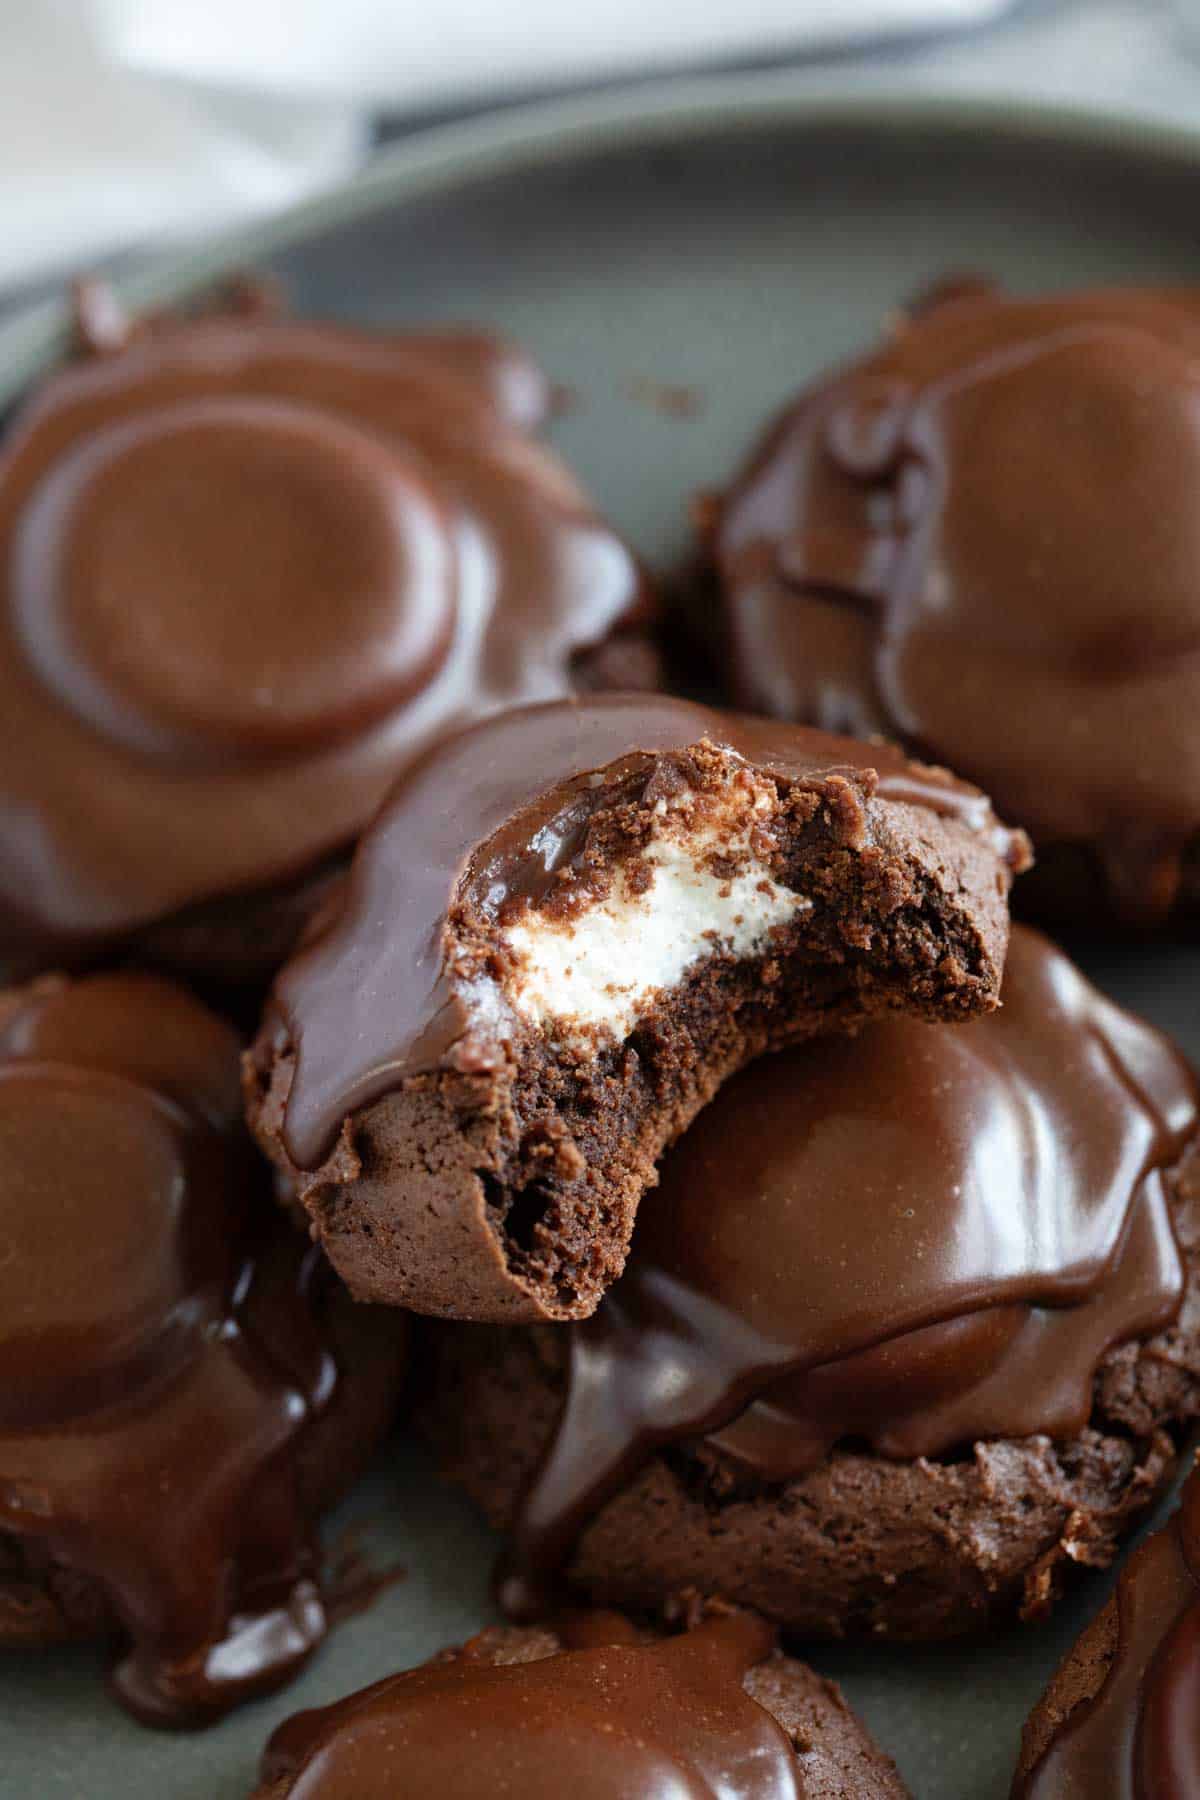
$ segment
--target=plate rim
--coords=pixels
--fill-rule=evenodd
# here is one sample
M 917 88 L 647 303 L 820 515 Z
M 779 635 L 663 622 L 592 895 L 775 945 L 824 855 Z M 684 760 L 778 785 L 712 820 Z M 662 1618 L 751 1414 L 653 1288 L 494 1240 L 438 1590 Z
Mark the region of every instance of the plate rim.
M 1152 117 L 1137 107 L 964 90 L 927 82 L 915 86 L 858 70 L 831 77 L 802 66 L 783 69 L 637 80 L 591 92 L 524 103 L 424 129 L 376 152 L 357 173 L 275 213 L 250 219 L 181 250 L 164 249 L 138 270 L 111 278 L 114 290 L 132 311 L 180 300 L 201 291 L 223 273 L 275 255 L 331 228 L 431 193 L 607 151 L 670 147 L 721 133 L 760 133 L 773 127 L 866 128 L 894 138 L 930 131 L 963 136 L 988 135 L 1015 143 L 1046 139 L 1094 149 L 1130 152 L 1186 167 L 1200 164 L 1200 122 Z M 36 374 L 69 348 L 70 312 L 64 296 L 37 302 L 0 326 L 0 406 L 11 402 Z

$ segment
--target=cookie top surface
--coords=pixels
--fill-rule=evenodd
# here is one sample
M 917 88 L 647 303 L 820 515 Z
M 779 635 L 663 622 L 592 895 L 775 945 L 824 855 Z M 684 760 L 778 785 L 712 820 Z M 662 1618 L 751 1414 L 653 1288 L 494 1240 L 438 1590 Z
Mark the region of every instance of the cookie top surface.
M 1056 1703 L 1049 1739 L 1031 1765 L 1024 1758 L 1012 1794 L 1020 1800 L 1198 1800 L 1200 1783 L 1196 1746 L 1197 1699 L 1200 1694 L 1200 1475 L 1194 1471 L 1183 1488 L 1179 1509 L 1166 1525 L 1135 1549 L 1122 1570 L 1113 1602 L 1116 1616 L 1107 1652 L 1101 1655 L 1102 1676 L 1093 1668 L 1078 1669 L 1084 1692 L 1061 1713 Z M 1062 1684 L 1081 1653 L 1071 1652 L 1054 1685 Z M 1028 1723 L 1027 1734 L 1047 1704 L 1045 1700 Z
M 935 1455 L 978 1437 L 1072 1436 L 1088 1421 L 1095 1368 L 1109 1346 L 1163 1329 L 1178 1311 L 1185 1276 L 1168 1209 L 1169 1176 L 1197 1134 L 1197 1089 L 1188 1067 L 1167 1040 L 1102 997 L 1047 939 L 1018 927 L 1012 937 L 1000 1010 L 957 1030 L 904 1018 L 873 1023 L 851 1040 L 819 1040 L 750 1065 L 724 1087 L 665 1158 L 660 1187 L 643 1202 L 626 1272 L 590 1320 L 571 1326 L 569 1391 L 550 1452 L 520 1511 L 508 1605 L 528 1612 L 588 1517 L 662 1447 L 701 1436 L 768 1483 L 803 1476 L 839 1441 L 863 1442 L 893 1458 Z
M 913 765 L 891 747 L 719 712 L 678 699 L 625 695 L 518 710 L 439 744 L 401 780 L 361 844 L 346 887 L 319 937 L 286 965 L 275 986 L 274 1009 L 282 1037 L 297 1053 L 285 1124 L 289 1151 L 298 1167 L 316 1167 L 346 1116 L 406 1077 L 442 1068 L 484 1072 L 502 1057 L 505 1027 L 493 972 L 462 957 L 452 967 L 449 920 L 467 915 L 518 972 L 505 991 L 528 1022 L 554 1024 L 566 1018 L 626 1032 L 642 997 L 667 987 L 720 937 L 744 955 L 806 901 L 773 885 L 756 859 L 757 827 L 767 827 L 772 782 L 810 787 L 846 815 L 848 835 L 861 832 L 871 803 L 944 817 L 990 846 L 1001 888 L 1026 855 L 1022 841 L 999 825 L 985 796 L 940 771 Z M 636 789 L 639 879 L 615 891 L 603 885 L 614 859 L 589 829 L 602 806 L 613 812 L 626 783 Z M 720 802 L 706 810 L 684 762 L 661 768 L 656 760 L 679 752 L 720 763 Z M 659 904 L 670 910 L 670 931 L 651 930 Z M 729 855 L 751 867 L 742 883 Z M 531 908 L 546 930 L 529 932 Z M 605 928 L 592 944 L 582 926 Z M 642 791 L 653 772 L 656 793 Z
M 742 704 L 848 731 L 887 731 L 982 783 L 1004 814 L 1029 828 L 1037 845 L 1085 841 L 1100 855 L 1117 908 L 1147 923 L 1169 914 L 1179 886 L 1181 859 L 1200 822 L 1200 734 L 1195 727 L 1200 616 L 1194 488 L 1200 473 L 1200 301 L 1188 291 L 1114 290 L 1022 300 L 980 285 L 947 288 L 900 322 L 883 348 L 812 386 L 781 416 L 724 500 L 715 540 L 737 697 Z
M 773 1653 L 774 1631 L 749 1613 L 706 1620 L 690 1632 L 656 1641 L 638 1634 L 617 1614 L 581 1615 L 548 1633 L 530 1633 L 529 1660 L 498 1660 L 490 1645 L 503 1634 L 485 1634 L 455 1655 L 385 1680 L 331 1707 L 298 1716 L 276 1731 L 264 1759 L 265 1792 L 330 1800 L 406 1793 L 442 1793 L 450 1800 L 485 1800 L 499 1791 L 519 1793 L 527 1800 L 556 1800 L 567 1791 L 590 1800 L 636 1794 L 648 1800 L 795 1800 L 806 1793 L 793 1745 L 775 1717 L 744 1690 L 745 1677 Z
M 476 333 L 380 334 L 275 319 L 212 318 L 162 324 L 119 350 L 56 374 L 15 419 L 0 456 L 0 707 L 8 726 L 0 769 L 0 931 L 9 948 L 48 959 L 96 950 L 200 902 L 292 881 L 349 843 L 411 755 L 457 718 L 570 691 L 572 660 L 637 611 L 644 589 L 630 553 L 596 517 L 567 471 L 524 434 L 545 412 L 545 382 L 516 350 Z
M 72 984 L 54 978 L 0 996 L 0 1329 L 0 1528 L 99 1585 L 129 1648 L 114 1673 L 119 1698 L 149 1720 L 179 1722 L 215 1712 L 289 1672 L 323 1634 L 325 1621 L 292 1459 L 304 1430 L 340 1395 L 340 1375 L 313 1306 L 320 1260 L 274 1209 L 240 1119 L 237 1037 L 181 989 L 148 975 L 103 975 Z

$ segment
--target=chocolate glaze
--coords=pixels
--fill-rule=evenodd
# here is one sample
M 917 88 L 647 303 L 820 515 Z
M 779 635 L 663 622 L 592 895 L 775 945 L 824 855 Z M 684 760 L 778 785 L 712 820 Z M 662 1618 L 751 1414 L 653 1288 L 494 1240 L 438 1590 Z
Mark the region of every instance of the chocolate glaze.
M 1194 1472 L 1184 1487 L 1178 1512 L 1130 1556 L 1120 1575 L 1116 1595 L 1118 1640 L 1100 1691 L 1073 1708 L 1035 1765 L 1014 1785 L 1014 1800 L 1197 1800 L 1200 1795 L 1200 1475 Z
M 665 1159 L 660 1187 L 643 1202 L 625 1275 L 589 1320 L 571 1326 L 568 1397 L 548 1454 L 520 1507 L 503 1599 L 514 1614 L 533 1610 L 588 1518 L 662 1447 L 702 1437 L 769 1483 L 804 1475 L 838 1440 L 855 1439 L 896 1458 L 936 1454 L 979 1436 L 1074 1435 L 1088 1421 L 1094 1367 L 1110 1345 L 1163 1328 L 1176 1314 L 1184 1283 L 1163 1180 L 1197 1130 L 1197 1089 L 1187 1066 L 1165 1039 L 1106 1001 L 1045 938 L 1017 929 L 1011 942 L 1000 1011 L 955 1030 L 899 1017 L 869 1026 L 855 1039 L 814 1042 L 753 1065 L 729 1082 Z
M 7 727 L 0 767 L 0 947 L 34 962 L 89 954 L 198 903 L 293 882 L 354 837 L 407 759 L 455 720 L 570 691 L 572 658 L 639 617 L 646 600 L 637 567 L 557 461 L 522 434 L 545 413 L 546 383 L 516 350 L 475 332 L 386 335 L 245 316 L 166 322 L 53 379 L 15 421 L 0 460 L 0 711 Z
M 557 1626 L 566 1649 L 536 1661 L 499 1666 L 472 1658 L 471 1645 L 456 1658 L 392 1676 L 328 1708 L 295 1716 L 274 1733 L 263 1760 L 264 1780 L 292 1777 L 295 1800 L 387 1800 L 399 1793 L 445 1796 L 445 1800 L 489 1800 L 500 1791 L 529 1800 L 605 1800 L 632 1794 L 643 1800 L 798 1800 L 801 1792 L 793 1746 L 777 1722 L 741 1688 L 744 1676 L 772 1653 L 774 1632 L 750 1613 L 708 1619 L 690 1633 L 643 1643 L 622 1618 L 608 1613 Z
M 955 817 L 993 841 L 999 855 L 1021 866 L 1024 841 L 1000 827 L 985 797 L 939 770 L 915 767 L 894 749 L 720 712 L 677 699 L 625 695 L 525 709 L 483 724 L 435 747 L 404 776 L 358 850 L 348 882 L 324 933 L 281 971 L 273 994 L 280 1035 L 298 1055 L 284 1123 L 288 1154 L 301 1169 L 319 1167 L 345 1117 L 411 1075 L 446 1066 L 483 1069 L 503 1057 L 502 1024 L 468 1001 L 446 974 L 447 914 L 463 891 L 493 915 L 514 898 L 532 895 L 567 864 L 598 793 L 649 772 L 651 756 L 709 740 L 769 772 L 828 795 L 877 796 Z
M 152 977 L 111 974 L 72 985 L 54 979 L 0 997 L 0 1404 L 0 1534 L 14 1534 L 36 1570 L 44 1563 L 96 1584 L 127 1645 L 113 1671 L 116 1694 L 129 1709 L 154 1723 L 195 1723 L 289 1677 L 324 1635 L 326 1619 L 311 1529 L 298 1489 L 296 1457 L 313 1422 L 342 1402 L 341 1376 L 320 1324 L 324 1265 L 265 1197 L 256 1216 L 256 1192 L 264 1180 L 240 1122 L 237 1040 L 226 1026 L 181 990 Z
M 1200 306 L 1194 293 L 1114 290 L 1029 300 L 1009 298 L 975 280 L 927 297 L 880 350 L 811 388 L 780 418 L 724 502 L 714 540 L 739 703 L 838 730 L 886 732 L 981 783 L 1003 813 L 1029 827 L 1036 844 L 1085 843 L 1102 860 L 1114 904 L 1132 921 L 1161 921 L 1177 899 L 1183 857 L 1200 823 L 1200 591 L 1194 490 L 1200 475 Z

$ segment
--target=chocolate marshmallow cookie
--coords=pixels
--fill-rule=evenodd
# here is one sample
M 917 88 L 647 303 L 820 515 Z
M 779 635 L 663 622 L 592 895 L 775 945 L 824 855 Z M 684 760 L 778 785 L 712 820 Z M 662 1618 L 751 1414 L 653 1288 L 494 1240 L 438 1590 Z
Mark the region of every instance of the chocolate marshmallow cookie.
M 491 1629 L 418 1669 L 393 1676 L 323 1709 L 297 1715 L 277 1730 L 265 1752 L 259 1800 L 390 1800 L 399 1795 L 440 1795 L 445 1800 L 491 1800 L 500 1793 L 528 1800 L 619 1800 L 676 1796 L 684 1800 L 903 1800 L 906 1791 L 895 1768 L 850 1712 L 838 1688 L 774 1648 L 774 1631 L 749 1613 L 718 1613 L 681 1635 L 653 1638 L 612 1613 L 575 1615 L 552 1628 Z
M 1200 472 L 1200 295 L 1187 291 L 1111 290 L 1026 300 L 971 282 L 946 284 L 899 321 L 880 350 L 810 386 L 778 419 L 714 512 L 711 541 L 735 699 L 753 709 L 853 733 L 881 732 L 981 783 L 1002 813 L 1033 834 L 1039 865 L 1017 902 L 1085 924 L 1200 923 L 1200 530 L 1193 498 Z
M 1020 928 L 1011 944 L 1001 1010 L 961 1030 L 900 1018 L 868 1024 L 856 1039 L 811 1043 L 754 1064 L 730 1081 L 665 1159 L 660 1187 L 643 1202 L 626 1272 L 591 1319 L 557 1331 L 445 1326 L 429 1333 L 435 1375 L 419 1416 L 448 1469 L 512 1537 L 501 1597 L 517 1617 L 539 1611 L 560 1583 L 595 1602 L 653 1610 L 692 1590 L 738 1600 L 801 1634 L 936 1638 L 1046 1609 L 1070 1561 L 1102 1564 L 1172 1470 L 1177 1429 L 1200 1412 L 1200 1162 L 1196 1162 L 1197 1091 L 1187 1066 L 1166 1040 L 1104 999 L 1046 939 Z
M 1200 1745 L 1198 1741 L 1200 1682 L 1200 1474 L 1193 1473 L 1184 1487 L 1179 1509 L 1166 1525 L 1140 1545 L 1122 1569 L 1116 1592 L 1067 1656 L 1026 1725 L 1012 1800 L 1197 1800 L 1200 1795 Z
M 196 1724 L 293 1675 L 325 1633 L 328 1613 L 313 1529 L 317 1514 L 353 1480 L 392 1418 L 399 1390 L 405 1334 L 402 1316 L 353 1306 L 279 1212 L 241 1122 L 237 1042 L 223 1023 L 178 988 L 149 975 L 47 980 L 0 996 L 0 1646 L 41 1646 L 77 1636 L 116 1639 L 116 1697 L 149 1723 Z
M 84 961 L 117 948 L 229 981 L 266 978 L 285 956 L 347 850 L 405 762 L 453 722 L 604 681 L 613 637 L 641 621 L 647 598 L 631 553 L 596 516 L 568 472 L 525 434 L 545 411 L 546 383 L 514 349 L 475 333 L 384 334 L 256 316 L 167 321 L 50 379 L 12 423 L 0 457 L 0 961 L 28 969 Z
M 282 970 L 247 1072 L 250 1119 L 262 1143 L 297 1186 L 322 1244 L 355 1293 L 447 1317 L 516 1321 L 584 1316 L 621 1269 L 637 1205 L 662 1151 L 732 1071 L 764 1048 L 895 1008 L 926 1017 L 964 1018 L 995 1005 L 1007 936 L 1006 892 L 1026 846 L 998 824 L 984 796 L 891 750 L 667 700 L 617 696 L 511 712 L 435 748 L 399 784 L 359 849 L 350 878 L 321 935 Z

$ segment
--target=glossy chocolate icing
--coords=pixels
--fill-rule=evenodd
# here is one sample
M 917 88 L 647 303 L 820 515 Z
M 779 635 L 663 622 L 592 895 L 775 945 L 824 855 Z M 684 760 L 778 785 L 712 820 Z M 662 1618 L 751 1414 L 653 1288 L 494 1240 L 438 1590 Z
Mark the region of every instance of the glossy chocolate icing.
M 1120 1575 L 1116 1594 L 1117 1636 L 1113 1658 L 1098 1693 L 1073 1708 L 1033 1768 L 1014 1787 L 1014 1800 L 1200 1800 L 1200 1474 L 1193 1473 L 1184 1487 L 1178 1512 L 1130 1556 Z
M 774 1631 L 750 1613 L 709 1619 L 688 1634 L 642 1643 L 622 1618 L 610 1613 L 556 1627 L 566 1648 L 555 1656 L 500 1666 L 474 1658 L 470 1644 L 457 1658 L 393 1676 L 326 1708 L 291 1718 L 272 1738 L 264 1759 L 264 1780 L 294 1777 L 294 1800 L 390 1800 L 395 1794 L 440 1795 L 446 1800 L 488 1800 L 502 1792 L 525 1800 L 607 1800 L 636 1794 L 640 1800 L 800 1800 L 796 1755 L 783 1729 L 741 1686 L 745 1675 L 772 1652 Z
M 1166 1177 L 1197 1129 L 1197 1089 L 1189 1070 L 1165 1038 L 1106 1001 L 1047 939 L 1021 928 L 1012 937 L 1000 1011 L 958 1029 L 897 1018 L 870 1025 L 855 1039 L 813 1042 L 752 1065 L 729 1082 L 664 1160 L 661 1186 L 643 1201 L 625 1274 L 590 1319 L 571 1326 L 568 1397 L 548 1453 L 520 1507 L 503 1599 L 513 1613 L 528 1614 L 589 1517 L 662 1447 L 702 1437 L 767 1483 L 804 1475 L 839 1441 L 854 1439 L 894 1458 L 938 1454 L 975 1437 L 1072 1436 L 1088 1421 L 1094 1367 L 1110 1345 L 1159 1330 L 1177 1313 L 1184 1275 L 1168 1211 Z
M 0 1536 L 13 1533 L 30 1565 L 95 1583 L 126 1644 L 113 1672 L 117 1696 L 152 1723 L 195 1723 L 289 1677 L 323 1636 L 327 1617 L 311 1531 L 298 1490 L 296 1457 L 312 1424 L 342 1399 L 340 1373 L 320 1324 L 321 1259 L 257 1190 L 265 1180 L 241 1125 L 236 1036 L 182 990 L 150 976 L 106 974 L 73 985 L 54 979 L 0 996 L 0 1456 Z
M 1115 905 L 1130 919 L 1152 924 L 1167 917 L 1178 894 L 1182 861 L 1200 823 L 1199 529 L 1192 495 L 1200 475 L 1200 301 L 1190 292 L 1113 290 L 1028 300 L 1008 297 L 979 283 L 950 285 L 903 319 L 883 348 L 809 389 L 779 420 L 724 502 L 715 540 L 737 700 L 756 709 L 857 733 L 884 731 L 981 783 L 1003 814 L 1028 827 L 1039 850 L 1052 843 L 1085 844 L 1101 860 Z
M 514 897 L 532 894 L 568 865 L 597 794 L 649 770 L 648 753 L 676 751 L 707 739 L 765 770 L 814 787 L 834 801 L 853 792 L 953 816 L 993 841 L 999 856 L 1021 866 L 1024 843 L 1000 827 L 985 797 L 939 770 L 916 767 L 889 745 L 862 743 L 660 697 L 625 695 L 525 709 L 485 723 L 435 747 L 403 777 L 359 847 L 348 883 L 324 932 L 282 970 L 273 992 L 280 1033 L 298 1052 L 284 1124 L 288 1151 L 297 1167 L 315 1169 L 328 1151 L 344 1118 L 408 1076 L 441 1067 L 486 1069 L 502 1057 L 501 1024 L 467 1001 L 445 972 L 447 914 L 463 891 L 493 917 Z
M 260 317 L 168 322 L 53 378 L 15 420 L 0 458 L 0 717 L 0 948 L 31 962 L 87 955 L 216 897 L 269 891 L 305 876 L 355 836 L 405 762 L 453 721 L 570 691 L 572 659 L 636 616 L 645 594 L 631 554 L 596 517 L 562 465 L 523 434 L 545 411 L 545 382 L 516 350 L 477 333 L 375 334 Z

